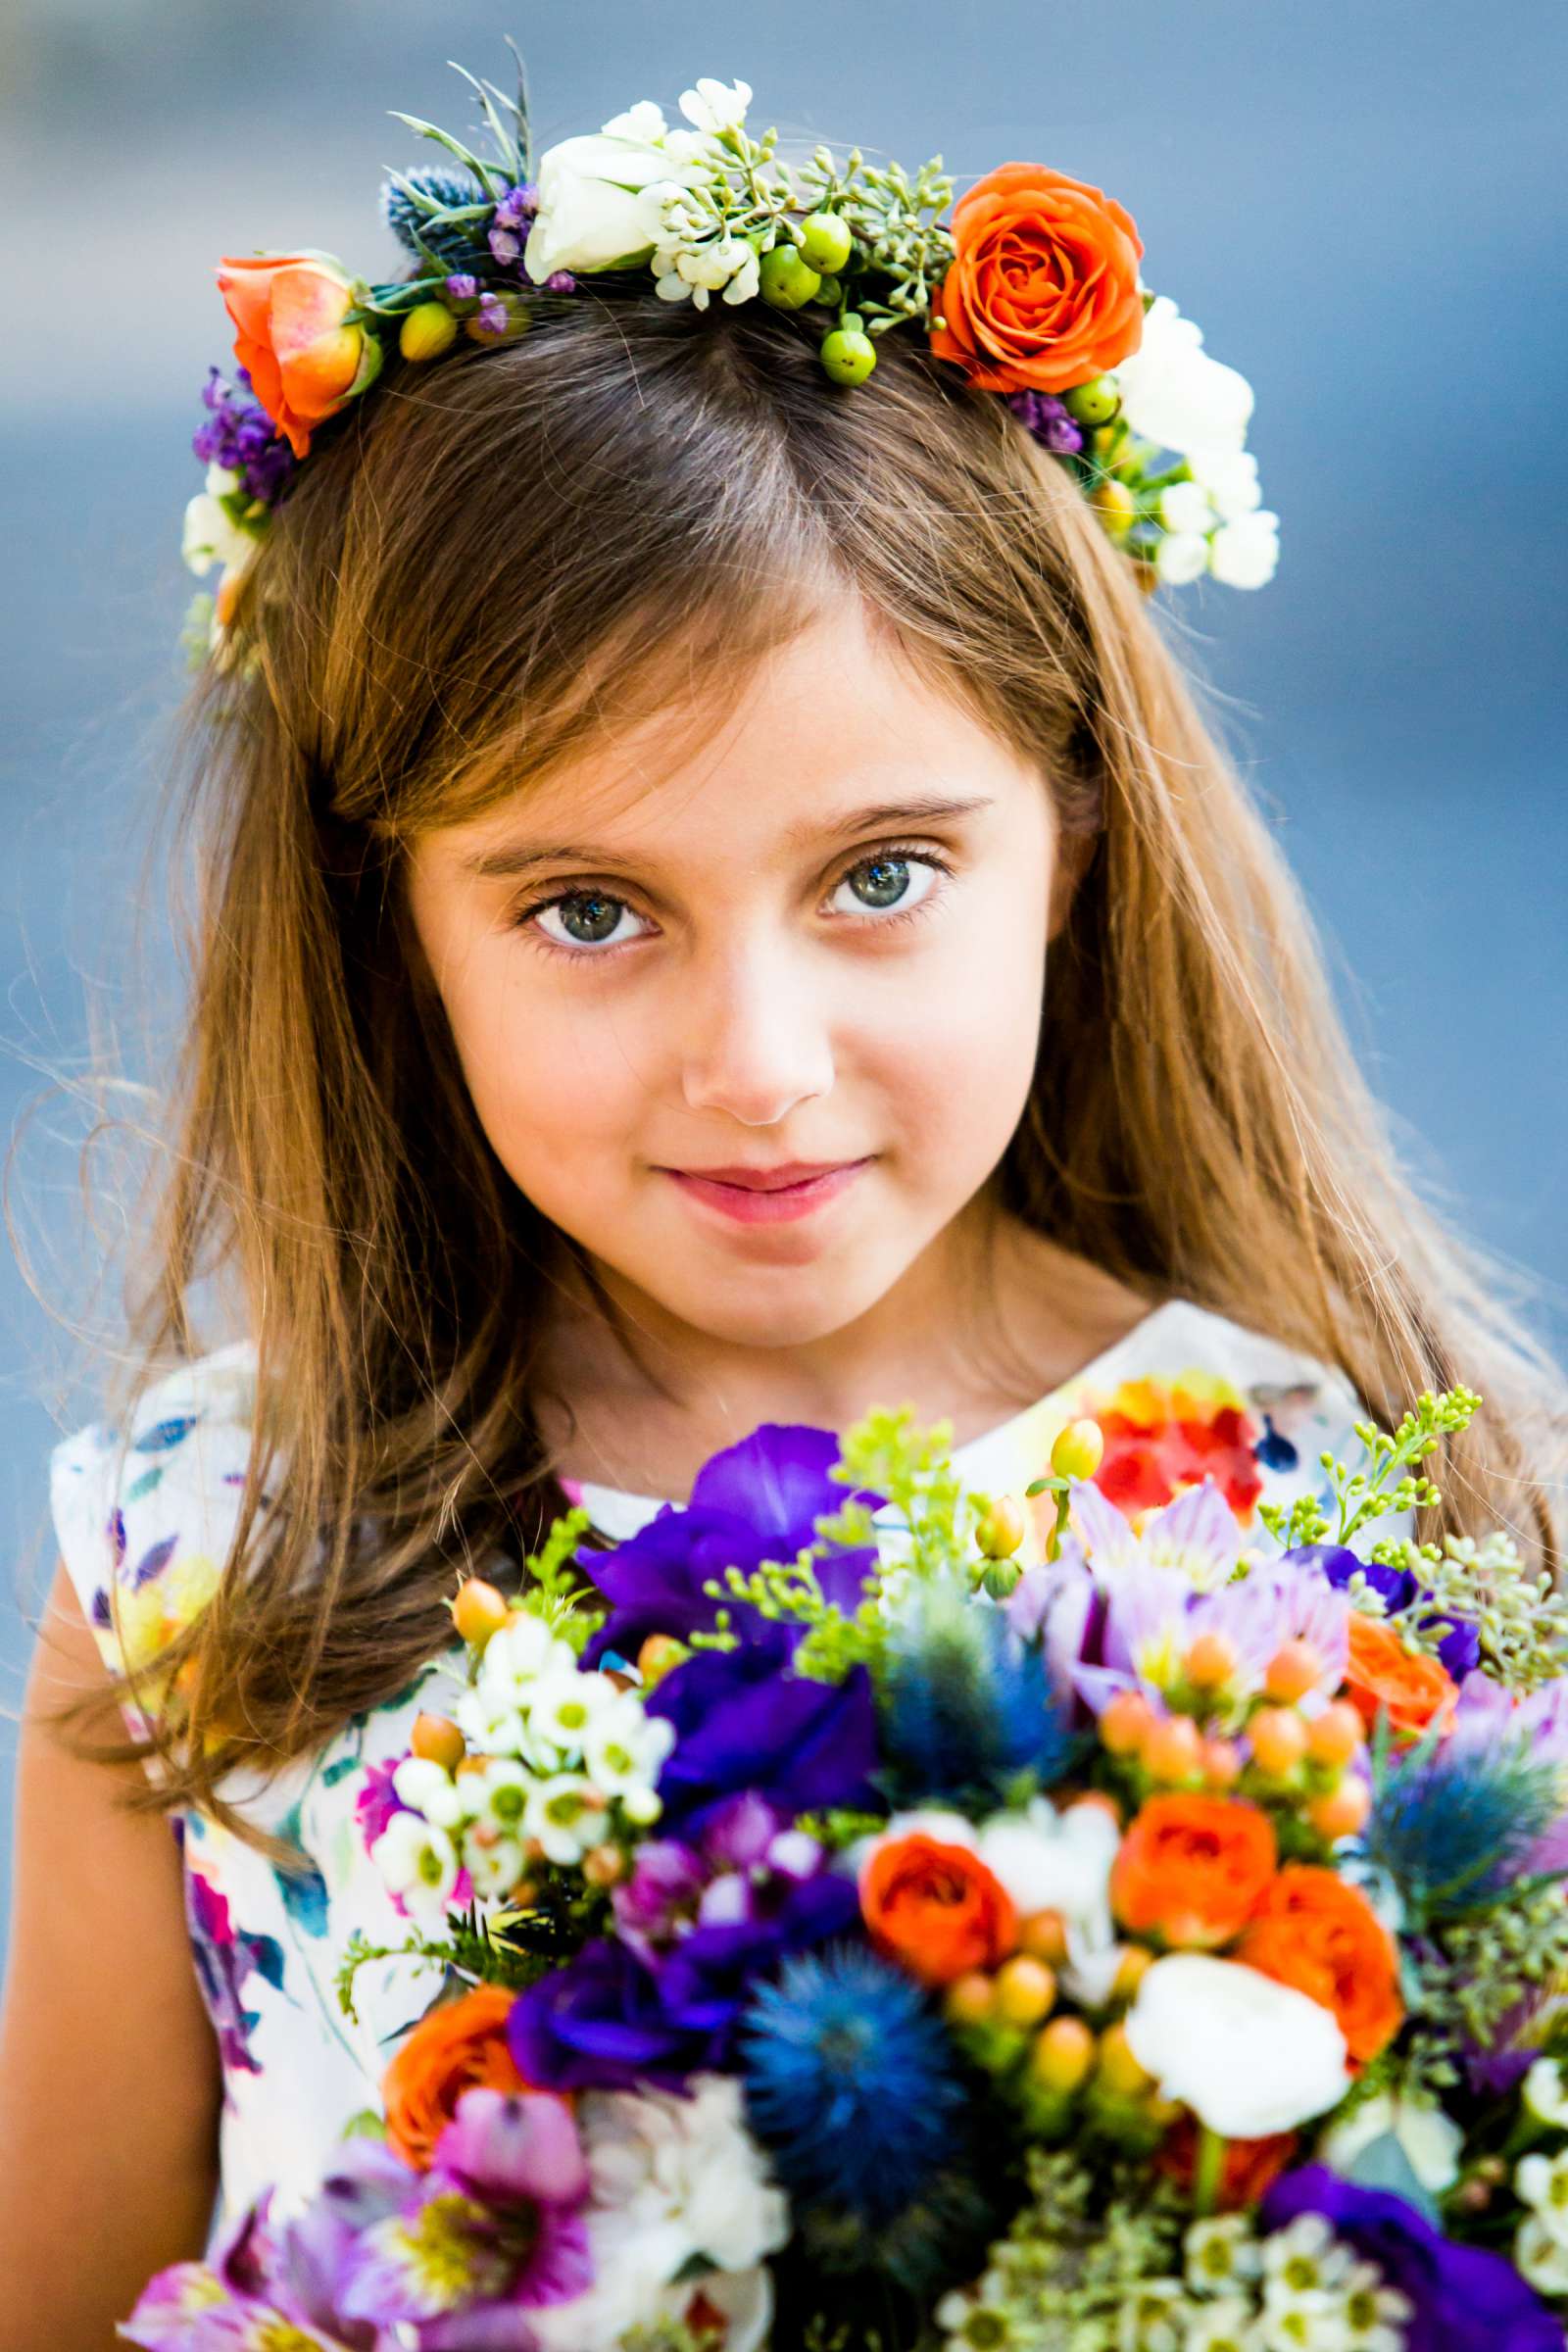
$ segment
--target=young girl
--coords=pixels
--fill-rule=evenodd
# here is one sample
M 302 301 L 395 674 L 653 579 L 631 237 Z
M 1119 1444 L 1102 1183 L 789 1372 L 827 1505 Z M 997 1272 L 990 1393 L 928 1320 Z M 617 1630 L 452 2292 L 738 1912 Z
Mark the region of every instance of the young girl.
M 1107 1438 L 1101 1484 L 1131 1514 L 1211 1474 L 1241 1516 L 1303 1490 L 1354 1421 L 1463 1378 L 1487 1407 L 1435 1469 L 1450 1530 L 1502 1522 L 1550 1569 L 1557 1542 L 1544 1487 L 1548 1370 L 1490 1300 L 1487 1274 L 1410 1197 L 1336 1022 L 1296 892 L 1167 646 L 1146 589 L 1186 563 L 1113 534 L 1116 477 L 1068 466 L 1070 410 L 1020 360 L 1005 400 L 975 358 L 988 197 L 1095 210 L 1107 267 L 1140 292 L 1116 206 L 1034 167 L 1004 166 L 956 213 L 941 328 L 880 333 L 870 381 L 832 380 L 809 307 L 677 299 L 672 281 L 564 285 L 526 333 L 512 307 L 434 365 L 405 328 L 332 431 L 232 294 L 251 381 L 301 466 L 219 617 L 252 659 L 208 661 L 188 710 L 201 867 L 188 1035 L 126 1393 L 53 1459 L 61 1561 L 31 1680 L 21 1764 L 15 1924 L 0 2054 L 0 2330 L 8 2345 L 100 2352 L 151 2272 L 189 2254 L 270 2183 L 283 2206 L 310 2190 L 426 1996 L 398 1965 L 362 1970 L 351 2023 L 335 1993 L 349 1939 L 400 1940 L 365 1834 L 378 1767 L 401 1752 L 462 1572 L 507 1581 L 568 1501 L 613 1539 L 690 1497 L 699 1467 L 765 1420 L 840 1429 L 878 1402 L 948 1420 L 971 1484 L 1021 1494 L 1066 1420 L 1093 1411 Z M 1133 363 L 1143 311 L 1091 314 L 1083 289 L 1056 389 Z M 547 156 L 511 212 L 542 237 L 552 219 Z M 661 138 L 638 108 L 607 136 Z

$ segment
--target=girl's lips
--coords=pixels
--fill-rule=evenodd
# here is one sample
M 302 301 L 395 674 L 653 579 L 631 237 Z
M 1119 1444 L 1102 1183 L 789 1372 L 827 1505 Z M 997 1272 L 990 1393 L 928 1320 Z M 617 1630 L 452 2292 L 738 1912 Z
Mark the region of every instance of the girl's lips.
M 766 1224 L 798 1220 L 841 1194 L 871 1161 L 869 1157 L 840 1165 L 821 1175 L 790 1185 L 761 1190 L 699 1176 L 672 1169 L 662 1170 L 689 1197 L 742 1224 Z

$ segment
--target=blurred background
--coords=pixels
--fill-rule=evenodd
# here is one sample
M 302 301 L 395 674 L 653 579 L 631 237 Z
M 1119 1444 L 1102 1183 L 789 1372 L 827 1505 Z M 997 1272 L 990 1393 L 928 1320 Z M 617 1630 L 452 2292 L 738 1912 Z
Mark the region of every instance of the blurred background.
M 938 152 L 961 188 L 1003 160 L 1037 159 L 1106 188 L 1140 223 L 1146 279 L 1202 324 L 1208 349 L 1251 379 L 1264 500 L 1282 515 L 1279 576 L 1255 595 L 1206 582 L 1160 597 L 1183 658 L 1218 691 L 1223 730 L 1255 782 L 1321 922 L 1351 1031 L 1427 1192 L 1537 1289 L 1536 1327 L 1560 1352 L 1568 1343 L 1568 1240 L 1565 1229 L 1568 802 L 1560 742 L 1567 557 L 1550 502 L 1563 363 L 1561 114 L 1568 14 L 1540 0 L 1490 13 L 1450 0 L 1316 0 L 1310 9 L 1259 11 L 1254 0 L 1056 0 L 847 9 L 842 0 L 797 0 L 789 10 L 579 0 L 572 8 L 377 0 L 10 0 L 0 19 L 0 203 L 6 223 L 0 378 L 5 625 L 0 641 L 0 1127 L 10 1136 L 50 1076 L 80 1072 L 92 1035 L 120 1035 L 128 1077 L 145 1076 L 130 951 L 137 923 L 167 983 L 161 892 L 140 866 L 162 770 L 161 729 L 183 685 L 176 634 L 194 580 L 178 560 L 182 508 L 203 474 L 189 448 L 208 363 L 231 367 L 231 334 L 211 272 L 220 254 L 315 245 L 373 278 L 392 275 L 398 252 L 376 209 L 383 169 L 433 161 L 392 107 L 468 133 L 476 110 L 450 58 L 511 90 L 510 31 L 528 61 L 537 150 L 650 96 L 668 114 L 700 74 L 753 84 L 750 124 L 916 166 Z M 12 1570 L 0 1600 L 0 1705 L 14 1718 L 50 1562 L 46 1453 L 58 1432 L 95 1414 L 90 1366 L 56 1313 L 78 1314 L 96 1268 L 75 1190 L 82 1116 L 68 1096 L 45 1102 L 21 1131 L 12 1182 L 16 1238 L 39 1267 L 40 1304 L 8 1250 L 0 1263 L 0 1526 Z M 13 1721 L 0 1719 L 0 1821 L 9 1824 Z

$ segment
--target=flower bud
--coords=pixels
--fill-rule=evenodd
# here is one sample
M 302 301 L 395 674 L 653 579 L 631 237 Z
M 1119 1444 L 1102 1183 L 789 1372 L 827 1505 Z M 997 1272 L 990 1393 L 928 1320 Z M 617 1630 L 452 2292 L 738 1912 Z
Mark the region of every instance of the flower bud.
M 1088 494 L 1088 502 L 1096 511 L 1103 526 L 1114 540 L 1124 537 L 1137 517 L 1137 500 L 1124 484 L 1112 477 L 1100 480 Z
M 437 1714 L 421 1712 L 415 1719 L 410 1736 L 411 1748 L 414 1754 L 436 1763 L 449 1773 L 455 1773 L 466 1752 L 466 1739 L 459 1726 L 449 1718 Z
M 1020 1921 L 1018 1931 L 1020 1951 L 1053 1967 L 1058 1967 L 1066 1957 L 1067 1947 L 1065 1920 L 1060 1912 L 1048 1909 L 1028 1915 Z
M 455 1627 L 461 1639 L 474 1647 L 482 1648 L 493 1635 L 507 1624 L 509 1612 L 506 1599 L 493 1585 L 481 1579 L 469 1578 L 461 1585 L 451 1606 Z
M 612 1841 L 591 1848 L 584 1856 L 581 1865 L 583 1875 L 590 1885 L 602 1889 L 612 1886 L 625 1874 L 626 1857 L 622 1849 Z
M 778 243 L 760 257 L 759 268 L 759 290 L 763 300 L 773 307 L 789 311 L 797 310 L 815 297 L 819 291 L 821 275 L 792 243 Z
M 1222 1633 L 1211 1631 L 1200 1635 L 1190 1644 L 1183 1661 L 1183 1672 L 1187 1681 L 1199 1690 L 1220 1690 L 1232 1678 L 1240 1661 L 1234 1642 Z
M 840 216 L 824 211 L 816 211 L 805 217 L 800 224 L 802 232 L 801 252 L 809 269 L 824 274 L 841 272 L 849 259 L 854 244 L 850 225 Z
M 1365 1825 L 1371 1806 L 1371 1793 L 1366 1782 L 1356 1775 L 1347 1774 L 1335 1789 L 1312 1799 L 1306 1809 L 1309 1822 L 1317 1834 L 1332 1843 L 1342 1838 L 1357 1836 Z
M 1155 1781 L 1173 1784 L 1196 1780 L 1201 1771 L 1202 1740 L 1197 1725 L 1191 1717 L 1178 1715 L 1154 1720 L 1144 1738 L 1139 1753 L 1146 1769 Z
M 1259 1768 L 1272 1778 L 1286 1779 L 1296 1772 L 1307 1752 L 1306 1723 L 1294 1708 L 1264 1707 L 1253 1714 L 1247 1728 L 1253 1757 Z
M 994 1997 L 995 2013 L 999 2020 L 1012 2027 L 1026 2029 L 1039 2025 L 1050 2013 L 1056 1999 L 1057 1985 L 1054 1971 L 1042 1961 L 1019 1953 L 1004 1963 L 995 1979 Z
M 1000 1601 L 1008 1598 L 1021 1581 L 1023 1570 L 1015 1560 L 991 1560 L 987 1566 L 981 1580 L 982 1588 L 990 1598 Z
M 1364 1733 L 1359 1711 L 1348 1700 L 1339 1700 L 1332 1703 L 1309 1722 L 1307 1733 L 1308 1753 L 1314 1761 L 1329 1766 L 1345 1766 L 1351 1761 L 1363 1745 Z
M 1124 1690 L 1114 1694 L 1100 1715 L 1099 1730 L 1102 1742 L 1110 1754 L 1125 1757 L 1137 1753 L 1156 1720 L 1150 1702 L 1138 1690 Z
M 1325 1671 L 1325 1662 L 1316 1647 L 1306 1640 L 1297 1639 L 1284 1642 L 1269 1661 L 1265 1673 L 1264 1688 L 1269 1697 L 1285 1705 L 1292 1705 L 1312 1690 Z
M 994 1992 L 994 1980 L 982 1970 L 969 1970 L 951 1982 L 944 1992 L 943 2001 L 944 2013 L 952 2024 L 962 2026 L 976 2026 L 989 2022 L 992 2015 Z
M 1134 2056 L 1124 2026 L 1116 2024 L 1107 2028 L 1100 2037 L 1096 2054 L 1096 2075 L 1105 2090 L 1119 2097 L 1136 2097 L 1151 2087 L 1153 2080 Z
M 1103 1436 L 1097 1422 L 1087 1417 L 1070 1422 L 1056 1437 L 1051 1451 L 1051 1466 L 1057 1476 L 1087 1480 L 1094 1476 L 1103 1457 Z
M 994 1500 L 976 1527 L 976 1541 L 982 1553 L 990 1559 L 1005 1559 L 1018 1550 L 1027 1533 L 1027 1521 L 1021 1504 L 1011 1494 L 1004 1494 Z
M 439 357 L 451 348 L 459 333 L 459 323 L 445 304 L 437 300 L 418 303 L 405 314 L 399 331 L 399 350 L 404 359 L 413 363 L 424 363 Z
M 1078 2089 L 1087 2078 L 1095 2057 L 1095 2037 L 1081 2018 L 1065 2015 L 1052 2020 L 1041 2032 L 1032 2046 L 1030 2058 L 1032 2073 L 1049 2088 L 1068 2095 Z
M 1113 374 L 1102 374 L 1080 385 L 1070 388 L 1061 395 L 1064 407 L 1077 423 L 1093 427 L 1104 425 L 1113 417 L 1121 405 L 1120 388 Z
M 686 1645 L 673 1637 L 662 1633 L 647 1636 L 639 1650 L 636 1662 L 644 1689 L 650 1690 L 691 1654 Z

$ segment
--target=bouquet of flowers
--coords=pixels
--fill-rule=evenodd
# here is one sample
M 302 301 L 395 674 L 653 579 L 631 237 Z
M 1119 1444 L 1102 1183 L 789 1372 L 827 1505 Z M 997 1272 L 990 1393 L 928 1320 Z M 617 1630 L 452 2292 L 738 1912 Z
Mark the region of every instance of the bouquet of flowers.
M 1387 1523 L 1437 1497 L 1420 1465 L 1481 1403 L 1464 1389 L 1422 1397 L 1392 1434 L 1363 1423 L 1359 1467 L 1324 1455 L 1322 1488 L 1245 1530 L 1210 1478 L 1131 1518 L 1097 1486 L 1101 1430 L 1074 1422 L 1023 1496 L 966 1492 L 951 1466 L 951 1430 L 877 1411 L 846 1435 L 767 1424 L 706 1464 L 690 1496 L 612 1548 L 589 1548 L 581 1510 L 558 1519 L 515 1598 L 472 1578 L 455 1592 L 451 1711 L 419 1715 L 405 1758 L 369 1774 L 359 1815 L 408 1936 L 349 1949 L 339 1990 L 349 2012 L 359 1965 L 405 1952 L 440 1966 L 440 1992 L 392 2056 L 378 2108 L 351 2126 L 317 2195 L 285 2220 L 255 2204 L 203 2263 L 161 2273 L 119 2332 L 142 2346 L 413 2347 L 415 2352 L 1544 2352 L 1562 2345 L 1568 2305 L 1568 1611 L 1505 1538 L 1417 1545 Z

